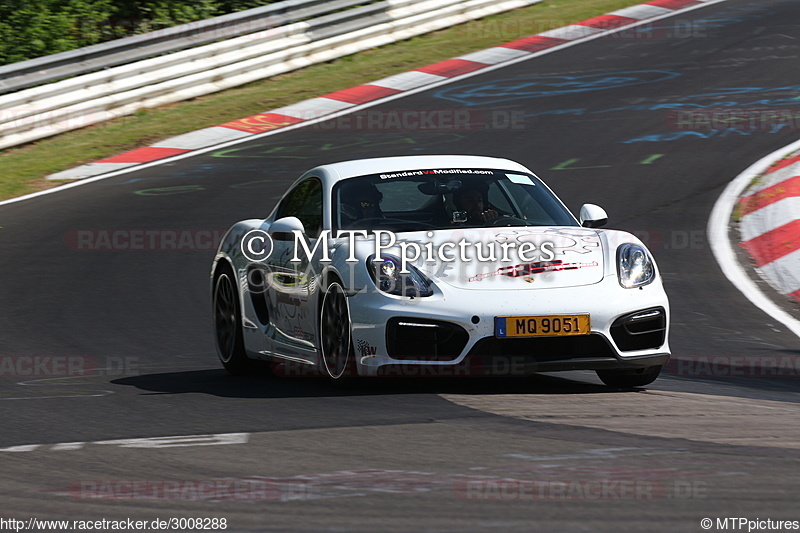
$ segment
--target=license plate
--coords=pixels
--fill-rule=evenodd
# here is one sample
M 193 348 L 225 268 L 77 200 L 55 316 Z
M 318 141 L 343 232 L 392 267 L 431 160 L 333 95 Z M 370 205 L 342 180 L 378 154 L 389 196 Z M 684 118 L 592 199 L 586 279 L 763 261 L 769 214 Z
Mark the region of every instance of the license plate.
M 586 335 L 591 333 L 590 315 L 586 314 L 579 315 L 555 315 L 495 317 L 495 335 L 499 338 L 524 337 Z

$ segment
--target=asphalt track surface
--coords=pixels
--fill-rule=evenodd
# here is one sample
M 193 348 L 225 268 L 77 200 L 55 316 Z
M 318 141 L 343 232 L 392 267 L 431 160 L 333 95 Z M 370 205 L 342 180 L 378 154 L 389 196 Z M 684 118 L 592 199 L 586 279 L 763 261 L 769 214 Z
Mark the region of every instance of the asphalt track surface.
M 514 118 L 516 124 L 459 131 L 373 131 L 310 126 L 0 208 L 0 353 L 6 366 L 0 378 L 1 516 L 63 519 L 225 517 L 229 530 L 310 531 L 702 531 L 701 518 L 736 517 L 798 521 L 800 446 L 797 371 L 771 376 L 752 371 L 731 375 L 725 362 L 771 358 L 794 362 L 800 355 L 797 338 L 747 301 L 722 275 L 704 236 L 710 210 L 726 184 L 753 161 L 798 138 L 795 130 L 678 132 L 664 104 L 694 104 L 696 109 L 737 108 L 796 109 L 800 91 L 800 28 L 796 1 L 727 1 L 664 20 L 651 31 L 599 39 L 371 108 L 388 111 L 469 110 L 475 120 Z M 528 379 L 467 381 L 442 379 L 389 380 L 350 391 L 334 389 L 320 379 L 229 378 L 218 364 L 212 342 L 208 272 L 214 250 L 92 251 L 75 243 L 78 231 L 145 230 L 171 232 L 224 230 L 240 218 L 265 217 L 290 182 L 313 165 L 346 159 L 407 154 L 478 154 L 511 158 L 533 168 L 574 211 L 585 201 L 600 204 L 610 213 L 610 227 L 637 232 L 648 240 L 665 278 L 674 317 L 671 342 L 676 364 L 645 391 L 615 392 L 601 385 L 593 373 L 550 374 Z M 219 479 L 267 483 L 270 489 L 234 500 L 222 488 L 211 498 L 124 492 L 134 481 L 177 482 L 184 488 Z M 242 432 L 214 446 L 151 447 L 108 440 Z M 64 368 L 20 366 L 36 355 L 99 368 L 88 376 L 64 376 Z M 502 491 L 488 481 L 511 480 Z M 713 368 L 694 363 L 715 360 Z

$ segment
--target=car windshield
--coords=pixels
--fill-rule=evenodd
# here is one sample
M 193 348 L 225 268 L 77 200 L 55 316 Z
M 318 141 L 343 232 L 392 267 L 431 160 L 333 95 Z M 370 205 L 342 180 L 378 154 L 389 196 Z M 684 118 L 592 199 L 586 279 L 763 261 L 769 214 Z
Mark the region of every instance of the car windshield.
M 332 229 L 357 229 L 362 230 L 383 229 L 396 232 L 462 227 L 533 226 L 578 226 L 576 219 L 538 178 L 530 174 L 490 169 L 424 169 L 361 176 L 344 180 L 336 185 L 333 191 Z

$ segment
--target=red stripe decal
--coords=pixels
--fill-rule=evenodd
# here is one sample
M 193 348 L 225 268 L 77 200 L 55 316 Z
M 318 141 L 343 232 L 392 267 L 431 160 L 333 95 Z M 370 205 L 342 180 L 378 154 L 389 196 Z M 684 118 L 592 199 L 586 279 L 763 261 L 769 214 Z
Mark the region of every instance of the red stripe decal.
M 535 52 L 558 45 L 569 41 L 562 39 L 543 36 L 533 36 L 513 41 L 500 46 L 503 47 L 526 51 L 529 52 Z
M 417 71 L 447 77 L 453 77 L 480 69 L 486 67 L 486 64 L 462 59 L 450 59 L 423 67 L 416 69 Z
M 644 4 L 668 9 L 675 10 L 695 5 L 699 5 L 701 2 L 694 0 L 653 0 Z
M 327 94 L 322 97 L 340 101 L 355 104 L 360 104 L 402 92 L 395 89 L 371 85 L 367 84 Z
M 774 203 L 787 198 L 796 196 L 800 196 L 800 176 L 794 176 L 777 184 L 764 189 L 755 194 L 746 197 L 740 198 L 741 215 L 743 216 Z
M 800 161 L 800 155 L 780 161 L 768 169 L 767 173 L 771 173 L 780 170 L 784 168 Z
M 95 162 L 100 163 L 141 163 L 148 162 L 191 151 L 187 149 L 152 147 L 144 147 Z
M 788 296 L 796 301 L 800 302 L 800 290 L 799 290 L 792 293 L 788 294 Z
M 263 113 L 221 124 L 218 126 L 251 133 L 259 133 L 276 129 L 296 123 L 303 122 L 303 119 L 275 113 Z
M 755 261 L 758 266 L 763 266 L 800 249 L 800 220 L 794 220 L 794 221 L 740 244 L 751 256 Z
M 604 15 L 596 17 L 577 23 L 580 25 L 606 30 L 613 29 L 637 22 L 637 19 L 615 15 Z

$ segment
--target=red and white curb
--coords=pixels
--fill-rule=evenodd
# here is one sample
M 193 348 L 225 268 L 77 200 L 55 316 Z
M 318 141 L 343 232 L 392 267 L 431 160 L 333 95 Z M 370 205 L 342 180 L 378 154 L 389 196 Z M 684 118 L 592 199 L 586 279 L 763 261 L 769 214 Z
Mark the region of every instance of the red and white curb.
M 648 2 L 622 9 L 584 21 L 484 50 L 444 61 L 392 76 L 363 85 L 335 92 L 270 111 L 170 138 L 155 144 L 50 175 L 50 180 L 70 180 L 97 177 L 105 174 L 231 142 L 243 141 L 254 136 L 339 113 L 389 97 L 434 86 L 448 80 L 494 68 L 501 65 L 526 59 L 544 51 L 586 40 L 627 27 L 666 17 L 680 11 L 692 9 L 725 0 L 653 0 Z
M 760 274 L 780 293 L 800 302 L 800 151 L 796 151 L 773 165 L 750 186 L 739 200 L 741 241 L 740 246 L 747 250 Z
M 741 221 L 742 236 L 737 244 L 754 253 L 755 262 L 761 265 L 759 272 L 779 292 L 795 298 L 800 287 L 800 263 L 797 252 L 789 243 L 798 241 L 796 219 L 800 218 L 795 182 L 792 178 L 798 172 L 797 155 L 800 151 L 800 139 L 762 158 L 753 164 L 731 181 L 717 200 L 708 221 L 708 233 L 711 249 L 726 278 L 751 302 L 800 337 L 800 321 L 764 294 L 739 263 L 729 235 L 730 220 L 736 207 L 740 206 L 744 215 Z

